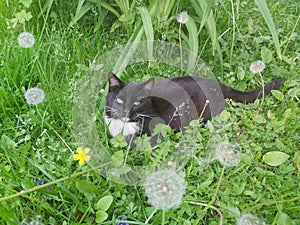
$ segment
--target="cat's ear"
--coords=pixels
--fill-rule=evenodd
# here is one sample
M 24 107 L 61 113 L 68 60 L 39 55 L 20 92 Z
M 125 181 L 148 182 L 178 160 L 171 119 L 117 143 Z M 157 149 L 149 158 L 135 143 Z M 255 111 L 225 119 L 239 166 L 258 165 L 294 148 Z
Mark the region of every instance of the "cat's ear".
M 108 78 L 109 82 L 109 86 L 110 88 L 119 87 L 124 85 L 124 82 L 119 79 L 113 72 L 110 72 L 109 75 L 109 80 Z
M 143 84 L 143 89 L 148 90 L 150 91 L 152 88 L 154 84 L 154 78 L 152 78 L 148 80 Z

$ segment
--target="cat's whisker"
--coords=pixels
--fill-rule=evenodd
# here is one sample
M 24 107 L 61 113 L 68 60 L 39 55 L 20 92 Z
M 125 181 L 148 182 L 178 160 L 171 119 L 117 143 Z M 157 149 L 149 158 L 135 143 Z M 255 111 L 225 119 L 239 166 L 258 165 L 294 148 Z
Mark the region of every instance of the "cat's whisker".
M 144 117 L 150 118 L 154 118 L 158 116 L 158 114 L 147 114 L 137 113 L 136 119 L 137 118 L 146 118 Z

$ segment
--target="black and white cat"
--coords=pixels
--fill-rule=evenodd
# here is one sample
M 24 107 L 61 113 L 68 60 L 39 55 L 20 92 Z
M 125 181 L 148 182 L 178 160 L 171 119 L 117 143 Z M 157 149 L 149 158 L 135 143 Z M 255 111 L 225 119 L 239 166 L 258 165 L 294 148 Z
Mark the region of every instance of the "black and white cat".
M 225 98 L 229 98 L 236 102 L 252 103 L 258 98 L 269 94 L 271 90 L 280 88 L 282 81 L 281 77 L 276 79 L 262 89 L 246 92 L 238 91 L 215 80 L 188 76 L 164 79 L 155 84 L 152 78 L 143 83 L 126 83 L 121 80 L 114 74 L 110 72 L 109 77 L 109 90 L 106 99 L 106 106 L 104 118 L 105 122 L 108 126 L 110 134 L 114 137 L 121 133 L 123 134 L 128 144 L 132 144 L 134 138 L 143 134 L 151 135 L 154 127 L 159 123 L 167 124 L 176 131 L 180 130 L 192 121 L 200 117 L 205 121 L 222 112 L 225 108 Z M 264 95 L 262 93 L 264 89 Z

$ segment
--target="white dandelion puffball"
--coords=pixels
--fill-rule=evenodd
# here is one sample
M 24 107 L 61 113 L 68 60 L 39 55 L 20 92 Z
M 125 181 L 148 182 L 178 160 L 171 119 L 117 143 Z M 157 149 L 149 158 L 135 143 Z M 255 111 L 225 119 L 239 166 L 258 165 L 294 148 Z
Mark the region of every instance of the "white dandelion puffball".
M 240 161 L 239 157 L 238 159 L 239 153 L 239 147 L 238 145 L 234 145 L 226 141 L 219 143 L 216 147 L 215 151 L 216 159 L 223 165 L 227 167 L 232 167 L 238 165 Z
M 18 42 L 21 47 L 28 48 L 32 47 L 35 43 L 35 39 L 33 35 L 31 33 L 27 32 L 22 32 L 24 33 L 19 34 L 18 38 Z
M 25 98 L 27 103 L 32 105 L 36 105 L 42 102 L 43 102 L 45 95 L 43 90 L 39 88 L 36 87 L 28 89 L 25 93 Z
M 250 214 L 246 213 L 242 213 L 242 215 L 237 219 L 236 224 L 237 225 L 266 225 L 266 223 L 262 221 L 258 218 Z
M 177 207 L 182 201 L 182 196 L 184 195 L 186 188 L 186 184 L 183 178 L 176 174 L 175 170 L 167 169 L 163 169 L 152 173 L 146 177 L 146 181 L 144 186 L 149 203 L 153 205 L 156 209 L 167 210 L 171 208 Z
M 183 11 L 185 12 L 180 12 L 182 13 L 178 14 L 177 19 L 178 22 L 182 24 L 186 24 L 188 21 L 189 17 L 186 11 Z
M 252 63 L 251 63 L 250 67 L 250 71 L 254 74 L 260 73 L 263 72 L 264 68 L 265 70 L 265 63 L 263 61 L 259 60 L 257 61 L 256 61 Z

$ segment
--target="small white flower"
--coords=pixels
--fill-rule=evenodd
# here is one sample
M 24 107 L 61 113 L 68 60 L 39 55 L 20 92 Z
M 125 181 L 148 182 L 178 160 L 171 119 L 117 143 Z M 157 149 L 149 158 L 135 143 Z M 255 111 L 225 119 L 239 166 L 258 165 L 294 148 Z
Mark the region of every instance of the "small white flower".
M 188 21 L 189 17 L 186 11 L 183 11 L 185 12 L 180 12 L 182 13 L 178 14 L 177 19 L 178 22 L 182 24 L 186 24 Z
M 265 70 L 265 63 L 263 61 L 259 60 L 257 61 L 256 61 L 252 63 L 251 63 L 250 67 L 250 71 L 254 74 L 260 73 L 263 72 L 264 68 Z
M 27 32 L 22 32 L 24 33 L 19 34 L 18 38 L 18 42 L 21 47 L 28 48 L 32 47 L 35 43 L 35 39 L 33 35 L 31 33 Z
M 162 169 L 164 170 L 159 170 L 153 173 L 146 177 L 146 181 L 144 186 L 148 200 L 156 209 L 167 210 L 175 207 L 179 205 L 182 201 L 182 196 L 184 195 L 186 188 L 186 184 L 183 178 L 176 174 L 175 170 L 167 169 Z
M 35 216 L 25 218 L 20 224 L 21 225 L 44 225 L 43 218 L 41 215 L 33 215 Z
M 266 223 L 262 221 L 258 218 L 250 214 L 246 213 L 242 213 L 240 217 L 237 219 L 236 224 L 237 225 L 266 225 Z
M 25 93 L 25 98 L 27 103 L 30 104 L 35 105 L 40 103 L 43 102 L 45 95 L 44 96 L 44 91 L 42 89 L 35 87 L 33 88 L 28 89 Z
M 238 165 L 240 161 L 239 157 L 238 159 L 239 154 L 238 145 L 234 145 L 226 141 L 219 143 L 216 148 L 216 152 L 215 152 L 217 160 L 223 165 L 227 167 L 232 167 Z

